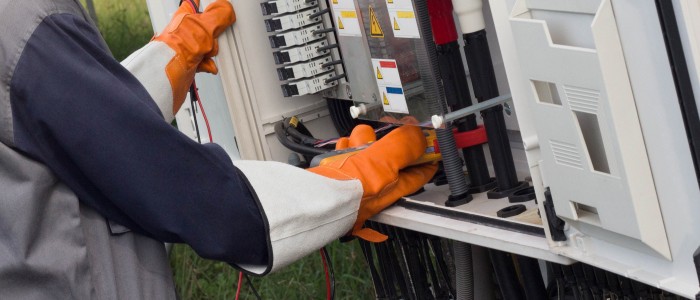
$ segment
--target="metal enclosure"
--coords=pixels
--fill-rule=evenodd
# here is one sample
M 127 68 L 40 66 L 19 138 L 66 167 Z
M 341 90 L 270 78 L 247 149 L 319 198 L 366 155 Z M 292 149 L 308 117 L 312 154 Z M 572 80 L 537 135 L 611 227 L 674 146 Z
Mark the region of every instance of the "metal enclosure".
M 445 101 L 426 93 L 425 81 L 436 82 L 425 58 L 421 59 L 426 51 L 420 28 L 420 20 L 413 2 L 409 0 L 339 0 L 331 1 L 333 16 L 337 26 L 343 25 L 344 29 L 338 29 L 338 39 L 348 75 L 347 91 L 353 97 L 345 97 L 359 103 L 367 103 L 367 114 L 360 115 L 360 119 L 398 123 L 411 122 L 424 122 L 431 119 L 430 103 L 434 101 Z M 358 23 L 356 30 L 345 24 Z

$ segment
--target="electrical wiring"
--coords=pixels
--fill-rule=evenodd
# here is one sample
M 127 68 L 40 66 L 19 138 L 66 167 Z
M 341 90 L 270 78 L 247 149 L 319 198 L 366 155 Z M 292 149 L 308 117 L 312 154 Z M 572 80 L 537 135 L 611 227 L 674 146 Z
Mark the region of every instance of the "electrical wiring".
M 323 140 L 319 140 L 315 145 L 314 143 L 314 147 L 323 147 L 328 145 L 337 143 L 337 142 L 339 138 L 332 138 L 334 139 Z M 379 133 L 392 128 L 396 127 L 396 125 L 392 124 L 388 124 L 386 125 L 374 130 L 375 133 Z
M 329 150 L 321 148 L 317 148 L 303 145 L 294 141 L 290 139 L 286 130 L 285 125 L 289 120 L 284 120 L 275 124 L 274 129 L 276 135 L 279 141 L 287 148 L 291 150 L 299 153 L 305 155 L 313 156 L 327 153 Z
M 202 102 L 198 93 L 198 89 L 196 83 L 193 78 L 193 80 L 189 90 L 190 94 L 190 101 L 191 107 L 193 114 L 194 123 L 198 142 L 201 143 L 201 137 L 197 119 L 195 112 L 198 105 L 201 112 L 206 125 L 207 133 L 209 138 L 209 142 L 213 142 L 212 134 L 208 118 L 204 109 Z M 200 13 L 199 8 L 196 3 L 192 0 L 183 0 L 178 3 L 186 2 L 189 3 L 195 12 L 196 14 Z M 196 107 L 195 102 L 198 102 Z
M 192 0 L 184 0 L 179 2 L 181 3 L 180 4 L 184 1 L 185 1 L 189 3 L 192 7 L 196 13 L 199 13 L 199 9 L 196 3 Z
M 193 81 L 191 89 L 191 93 L 193 91 L 197 102 L 203 117 L 207 131 L 209 139 L 209 142 L 213 142 L 213 139 L 210 125 L 205 111 L 201 100 L 198 93 L 198 89 L 196 83 Z
M 329 275 L 328 265 L 327 265 L 323 251 L 323 249 L 320 249 L 319 251 L 322 259 L 323 267 L 325 275 L 326 284 L 327 294 L 326 298 L 329 299 L 331 299 L 331 287 Z
M 261 297 L 253 285 L 251 280 L 248 274 L 244 274 L 244 276 L 249 286 L 249 287 L 253 293 L 256 297 L 256 299 L 261 300 Z
M 237 285 L 235 297 L 235 300 L 238 300 L 239 298 L 242 285 L 243 277 L 243 272 L 239 272 L 238 280 Z
M 201 136 L 195 111 L 196 106 L 195 105 L 196 100 L 193 86 L 191 86 L 190 89 L 190 103 L 192 111 L 192 116 L 194 123 L 196 134 L 197 141 L 201 144 Z
M 324 270 L 326 280 L 327 294 L 327 300 L 331 300 L 334 299 L 335 293 L 335 278 L 331 260 L 326 247 L 321 248 L 319 251 L 322 259 Z

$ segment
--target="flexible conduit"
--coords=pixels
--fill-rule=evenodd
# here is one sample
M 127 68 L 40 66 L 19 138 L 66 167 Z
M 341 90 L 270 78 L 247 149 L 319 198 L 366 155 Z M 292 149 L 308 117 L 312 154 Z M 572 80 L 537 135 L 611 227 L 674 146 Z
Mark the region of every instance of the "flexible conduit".
M 437 71 L 438 60 L 433 38 L 430 19 L 426 0 L 416 0 L 415 4 L 424 45 L 415 47 L 426 95 L 430 100 L 431 114 L 444 115 L 447 111 L 447 106 L 439 72 Z M 450 124 L 446 124 L 444 129 L 435 129 L 441 151 L 445 171 L 452 196 L 469 196 L 467 183 L 462 168 L 462 161 L 458 152 Z M 456 242 L 454 246 L 455 253 L 456 285 L 457 300 L 474 300 L 472 259 L 470 245 Z M 424 72 L 428 72 L 427 76 L 423 76 Z

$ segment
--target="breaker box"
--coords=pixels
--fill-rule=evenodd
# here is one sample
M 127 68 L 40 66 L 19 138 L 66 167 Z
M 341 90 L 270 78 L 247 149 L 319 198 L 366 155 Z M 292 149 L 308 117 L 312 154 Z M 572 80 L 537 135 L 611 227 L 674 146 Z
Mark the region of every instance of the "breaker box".
M 700 245 L 700 191 L 698 172 L 700 125 L 698 103 L 700 95 L 700 2 L 692 0 L 487 0 L 482 3 L 490 51 L 500 95 L 510 95 L 504 111 L 505 125 L 518 179 L 528 184 L 535 200 L 524 202 L 524 212 L 512 217 L 501 217 L 498 212 L 513 205 L 508 198 L 492 199 L 485 193 L 474 193 L 471 202 L 453 207 L 444 206 L 451 192 L 447 185 L 429 185 L 422 194 L 410 196 L 374 218 L 377 222 L 561 264 L 583 262 L 691 299 L 700 291 L 694 256 Z M 274 123 L 296 115 L 320 138 L 336 137 L 326 99 L 345 100 L 359 119 L 397 123 L 417 123 L 427 127 L 445 100 L 441 80 L 427 58 L 432 39 L 428 17 L 415 0 L 276 0 L 232 0 L 239 20 L 220 37 L 219 75 L 196 75 L 201 97 L 211 124 L 213 141 L 222 144 L 233 158 L 286 161 L 289 153 L 274 137 Z M 180 1 L 147 1 L 156 32 L 163 28 Z M 193 120 L 201 117 L 197 109 L 185 106 L 177 116 L 181 131 L 194 136 Z M 482 147 L 490 162 L 488 144 Z M 476 76 L 465 70 L 467 77 Z

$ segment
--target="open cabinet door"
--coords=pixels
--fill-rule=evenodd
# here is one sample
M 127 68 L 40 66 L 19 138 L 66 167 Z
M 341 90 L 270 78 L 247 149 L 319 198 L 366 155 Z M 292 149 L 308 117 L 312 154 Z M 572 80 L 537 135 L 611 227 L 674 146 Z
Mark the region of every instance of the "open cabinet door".
M 604 235 L 615 240 L 624 239 L 637 241 L 662 256 L 671 259 L 669 248 L 644 142 L 614 14 L 610 0 L 596 1 L 568 1 L 564 4 L 553 4 L 547 1 L 529 1 L 521 0 L 516 3 L 511 16 L 511 23 L 524 77 L 530 80 L 533 95 L 528 103 L 532 109 L 542 152 L 542 173 L 549 186 L 558 215 L 584 233 L 593 234 L 603 229 L 616 235 Z
M 699 289 L 693 254 L 700 244 L 699 223 L 693 212 L 700 212 L 700 195 L 678 97 L 655 1 L 602 0 L 588 1 L 518 0 L 489 0 L 508 77 L 529 162 L 539 191 L 549 187 L 557 216 L 566 222 L 566 241 L 550 243 L 554 252 L 687 297 L 694 297 Z

